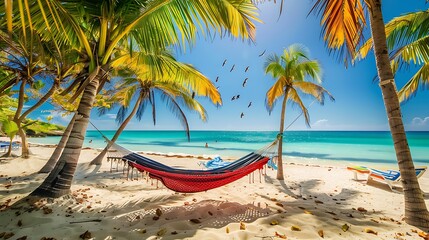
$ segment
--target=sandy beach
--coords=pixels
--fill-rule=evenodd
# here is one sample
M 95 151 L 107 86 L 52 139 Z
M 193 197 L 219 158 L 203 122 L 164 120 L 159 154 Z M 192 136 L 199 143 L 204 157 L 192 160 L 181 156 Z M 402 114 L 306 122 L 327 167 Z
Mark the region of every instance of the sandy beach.
M 142 178 L 127 180 L 120 166 L 118 171 L 109 172 L 111 164 L 104 160 L 102 167 L 89 166 L 89 162 L 98 152 L 92 148 L 82 150 L 72 189 L 71 195 L 52 200 L 22 201 L 22 199 L 38 186 L 47 175 L 36 173 L 45 163 L 54 149 L 53 146 L 31 146 L 33 156 L 29 159 L 15 158 L 0 161 L 0 235 L 14 239 L 192 239 L 368 239 L 419 239 L 420 230 L 403 222 L 404 204 L 403 193 L 391 192 L 387 185 L 371 182 L 353 180 L 353 173 L 338 165 L 301 164 L 289 162 L 285 164 L 285 181 L 280 182 L 275 179 L 275 171 L 268 169 L 259 181 L 259 174 L 255 173 L 253 178 L 246 177 L 220 188 L 199 193 L 188 194 L 176 193 L 151 180 Z M 201 169 L 198 163 L 202 159 L 193 159 L 150 155 L 153 159 L 174 167 L 193 169 Z M 419 179 L 429 206 L 429 173 Z

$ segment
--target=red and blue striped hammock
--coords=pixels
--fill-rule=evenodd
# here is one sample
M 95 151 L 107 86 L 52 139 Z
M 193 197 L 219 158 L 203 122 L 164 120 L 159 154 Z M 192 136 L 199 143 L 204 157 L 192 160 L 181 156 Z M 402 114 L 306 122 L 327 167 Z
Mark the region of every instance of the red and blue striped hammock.
M 277 156 L 273 154 L 277 148 L 277 140 L 276 140 L 260 150 L 253 152 L 237 160 L 226 166 L 214 169 L 204 170 L 197 170 L 173 168 L 144 156 L 130 151 L 114 143 L 111 147 L 123 153 L 122 160 L 127 161 L 130 166 L 135 168 L 142 172 L 147 172 L 151 178 L 161 181 L 167 188 L 177 192 L 188 193 L 201 192 L 223 186 L 239 179 L 257 170 L 262 170 L 265 164 L 270 160 L 270 156 Z

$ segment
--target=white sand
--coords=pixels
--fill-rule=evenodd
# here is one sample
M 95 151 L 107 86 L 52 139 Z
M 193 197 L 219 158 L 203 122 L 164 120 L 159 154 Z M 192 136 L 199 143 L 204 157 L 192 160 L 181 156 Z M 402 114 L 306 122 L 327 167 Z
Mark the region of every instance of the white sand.
M 29 159 L 16 158 L 0 161 L 0 206 L 9 201 L 11 206 L 0 211 L 0 232 L 15 233 L 11 240 L 26 236 L 30 239 L 40 239 L 44 237 L 53 237 L 57 239 L 78 239 L 85 231 L 89 231 L 93 239 L 281 239 L 280 236 L 285 236 L 289 239 L 321 239 L 318 232 L 323 229 L 324 239 L 420 239 L 416 228 L 408 225 L 403 220 L 404 205 L 403 194 L 390 191 L 386 185 L 352 180 L 353 174 L 342 166 L 327 166 L 291 164 L 285 164 L 285 182 L 275 181 L 275 172 L 267 169 L 267 175 L 262 177 L 262 183 L 259 182 L 259 175 L 255 174 L 255 183 L 249 184 L 249 178 L 246 177 L 223 187 L 201 193 L 187 194 L 176 193 L 161 186 L 157 190 L 155 182 L 143 180 L 126 180 L 121 171 L 110 173 L 110 164 L 105 161 L 99 169 L 87 164 L 98 152 L 91 149 L 83 150 L 72 188 L 72 195 L 50 201 L 42 200 L 31 205 L 27 203 L 13 204 L 27 195 L 39 185 L 47 175 L 37 173 L 47 160 L 54 148 L 44 147 L 32 147 L 33 156 Z M 149 156 L 171 166 L 196 169 L 200 169 L 197 159 L 155 156 Z M 429 192 L 429 173 L 419 179 L 424 192 Z M 101 222 L 72 223 L 87 220 L 101 220 Z M 344 223 L 351 227 L 345 232 L 341 229 Z M 298 226 L 302 231 L 292 231 L 291 226 Z M 372 229 L 377 235 L 366 233 L 365 229 Z M 156 220 L 156 208 L 161 216 Z M 429 197 L 426 193 L 426 202 L 429 207 Z M 367 212 L 357 211 L 363 207 Z M 240 231 L 240 222 L 244 229 Z

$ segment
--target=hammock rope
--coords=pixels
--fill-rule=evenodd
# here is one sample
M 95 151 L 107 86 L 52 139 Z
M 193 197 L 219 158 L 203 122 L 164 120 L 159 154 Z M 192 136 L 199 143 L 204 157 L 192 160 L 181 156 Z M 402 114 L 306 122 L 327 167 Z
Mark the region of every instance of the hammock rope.
M 254 152 L 250 153 L 226 166 L 214 169 L 206 170 L 201 170 L 174 168 L 163 164 L 147 157 L 131 151 L 115 143 L 109 142 L 111 148 L 116 150 L 115 157 L 111 159 L 111 165 L 114 158 L 117 162 L 121 159 L 124 163 L 128 165 L 127 179 L 130 175 L 132 180 L 134 176 L 134 168 L 143 174 L 142 175 L 162 182 L 164 186 L 174 191 L 188 193 L 205 191 L 222 186 L 237 180 L 258 170 L 260 174 L 262 170 L 269 160 L 276 152 L 278 140 L 276 140 L 271 143 Z M 122 155 L 120 158 L 118 155 Z
M 205 191 L 222 186 L 237 180 L 249 174 L 249 183 L 254 182 L 254 171 L 258 170 L 260 175 L 260 182 L 262 182 L 261 177 L 264 167 L 270 159 L 272 160 L 279 154 L 277 151 L 279 140 L 283 134 L 278 134 L 275 140 L 262 148 L 247 155 L 237 160 L 226 166 L 214 169 L 204 170 L 197 170 L 174 168 L 171 167 L 129 150 L 113 142 L 108 138 L 90 121 L 89 122 L 99 133 L 106 141 L 109 149 L 117 150 L 114 152 L 109 151 L 108 154 L 114 153 L 115 156 L 110 157 L 111 165 L 111 171 L 113 166 L 113 161 L 117 161 L 116 169 L 118 172 L 118 165 L 121 159 L 124 163 L 123 174 L 126 166 L 128 164 L 127 175 L 127 180 L 129 176 L 134 180 L 134 169 L 136 169 L 146 177 L 147 181 L 151 178 L 157 180 L 156 185 L 160 181 L 169 189 L 178 192 L 189 193 Z M 292 126 L 303 114 L 302 111 L 285 129 L 285 130 Z M 308 105 L 311 106 L 315 101 Z

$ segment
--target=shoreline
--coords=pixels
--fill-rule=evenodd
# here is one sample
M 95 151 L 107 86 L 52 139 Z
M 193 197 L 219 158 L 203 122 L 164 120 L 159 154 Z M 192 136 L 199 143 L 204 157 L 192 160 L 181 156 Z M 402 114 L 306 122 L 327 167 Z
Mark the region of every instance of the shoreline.
M 319 234 L 322 229 L 325 239 L 419 239 L 418 235 L 419 230 L 403 222 L 404 200 L 402 194 L 391 192 L 385 184 L 373 183 L 352 180 L 353 173 L 338 165 L 328 166 L 318 164 L 294 163 L 285 164 L 285 181 L 279 181 L 275 179 L 276 172 L 268 169 L 259 182 L 259 172 L 221 187 L 204 192 L 183 194 L 174 192 L 162 186 L 157 187 L 156 181 L 151 179 L 127 180 L 121 169 L 110 171 L 110 165 L 104 160 L 100 169 L 88 164 L 99 152 L 93 149 L 84 149 L 81 154 L 70 195 L 53 200 L 41 199 L 33 203 L 24 202 L 13 204 L 27 195 L 43 181 L 47 174 L 35 174 L 47 160 L 54 149 L 53 147 L 32 146 L 33 156 L 29 159 L 18 158 L 2 161 L 0 169 L 0 221 L 0 229 L 7 233 L 15 233 L 14 237 L 28 236 L 32 239 L 40 239 L 44 237 L 54 237 L 58 239 L 76 239 L 87 231 L 96 239 L 261 239 L 261 236 L 276 238 L 276 233 L 291 239 L 321 239 Z M 154 160 L 178 168 L 201 169 L 196 158 L 182 158 L 151 155 Z M 429 204 L 429 175 L 425 174 L 420 180 L 421 186 L 426 195 L 426 203 Z M 350 228 L 346 231 L 341 230 L 345 224 Z M 377 235 L 365 231 L 373 230 Z
M 362 161 L 357 163 L 345 160 L 339 160 L 321 159 L 314 157 L 302 157 L 283 155 L 284 163 L 287 164 L 294 164 L 306 166 L 307 165 L 340 166 L 338 167 L 356 166 L 360 166 L 364 165 L 376 168 L 393 170 L 398 168 L 397 163 L 388 162 L 382 163 L 378 162 Z M 216 157 L 220 156 L 224 160 L 229 161 L 233 161 L 237 159 L 237 157 L 227 156 L 223 156 L 212 154 L 192 154 L 176 152 L 166 152 L 144 151 L 134 151 L 137 153 L 146 155 L 151 156 L 157 156 L 169 158 L 192 158 L 202 160 L 210 160 Z M 29 142 L 30 146 L 37 147 L 42 147 L 55 148 L 57 144 L 49 144 Z M 98 152 L 102 152 L 103 148 L 98 148 L 90 147 L 86 146 L 81 149 L 91 149 Z

